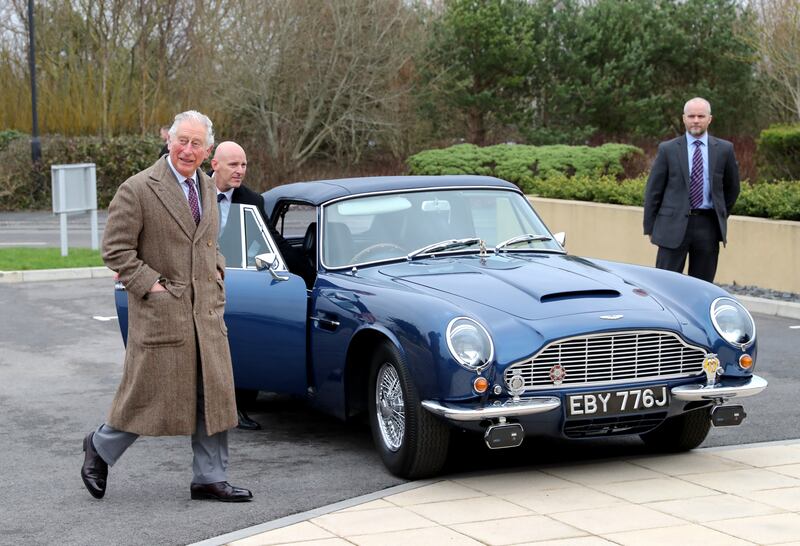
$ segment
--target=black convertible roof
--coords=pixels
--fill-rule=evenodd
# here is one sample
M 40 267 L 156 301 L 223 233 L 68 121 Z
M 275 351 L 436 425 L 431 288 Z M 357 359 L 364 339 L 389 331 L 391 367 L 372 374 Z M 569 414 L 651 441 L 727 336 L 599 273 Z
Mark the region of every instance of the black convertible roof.
M 287 200 L 305 203 L 316 206 L 337 198 L 369 193 L 417 189 L 472 186 L 479 187 L 493 187 L 519 190 L 514 184 L 494 177 L 467 175 L 446 175 L 444 176 L 395 176 L 348 178 L 294 183 L 282 185 L 269 190 L 263 194 L 265 201 L 265 208 L 271 217 L 275 204 L 280 200 Z

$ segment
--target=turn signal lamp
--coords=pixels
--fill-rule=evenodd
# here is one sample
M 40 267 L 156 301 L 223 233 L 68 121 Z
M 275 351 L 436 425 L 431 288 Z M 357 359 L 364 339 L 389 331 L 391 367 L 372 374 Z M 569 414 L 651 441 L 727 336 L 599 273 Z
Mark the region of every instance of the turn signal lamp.
M 741 368 L 746 370 L 751 368 L 753 365 L 753 360 L 751 356 L 747 354 L 743 354 L 739 359 L 739 364 Z
M 486 378 L 479 376 L 473 382 L 473 387 L 476 392 L 481 394 L 487 391 L 489 384 L 488 380 Z

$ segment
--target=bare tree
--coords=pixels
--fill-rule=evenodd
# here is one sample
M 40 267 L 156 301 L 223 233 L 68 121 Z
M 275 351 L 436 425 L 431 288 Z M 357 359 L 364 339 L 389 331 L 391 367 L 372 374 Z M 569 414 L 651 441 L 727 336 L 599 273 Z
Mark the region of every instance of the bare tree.
M 216 22 L 224 17 L 230 0 L 37 0 L 35 5 L 37 61 L 40 117 L 44 131 L 68 134 L 100 134 L 106 136 L 137 131 L 145 133 L 168 121 L 175 112 L 188 107 L 213 111 L 213 96 L 208 82 L 216 65 L 217 48 Z M 6 0 L 0 7 L 0 119 L 4 126 L 25 127 L 30 116 L 30 109 L 27 61 L 27 0 Z
M 795 121 L 800 121 L 800 0 L 751 0 L 751 4 L 759 19 L 759 25 L 750 31 L 745 30 L 741 35 L 759 54 L 760 66 L 764 74 L 776 85 L 772 88 L 765 87 L 772 90 L 771 97 L 776 106 L 785 114 L 789 114 Z
M 230 17 L 231 27 L 224 33 L 224 54 L 218 93 L 241 130 L 257 140 L 267 153 L 272 172 L 289 173 L 301 166 L 312 157 L 324 154 L 343 162 L 356 162 L 371 142 L 391 142 L 399 129 L 394 117 L 403 99 L 409 93 L 409 82 L 402 74 L 413 55 L 414 42 L 408 36 L 414 27 L 415 13 L 403 0 L 276 0 L 265 4 L 240 3 Z

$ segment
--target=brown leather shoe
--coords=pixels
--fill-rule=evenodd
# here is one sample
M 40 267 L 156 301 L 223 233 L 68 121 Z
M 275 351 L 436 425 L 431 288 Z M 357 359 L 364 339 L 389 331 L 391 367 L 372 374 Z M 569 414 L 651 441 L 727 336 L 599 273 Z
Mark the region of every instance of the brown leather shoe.
M 190 487 L 192 500 L 216 500 L 224 502 L 243 502 L 250 501 L 253 496 L 251 491 L 243 488 L 234 487 L 225 481 L 207 484 L 192 483 Z
M 85 457 L 81 471 L 81 476 L 84 484 L 92 496 L 99 499 L 104 496 L 106 489 L 108 470 L 108 465 L 98 454 L 93 445 L 92 440 L 94 433 L 90 432 L 84 439 L 83 444 L 83 450 L 85 453 Z

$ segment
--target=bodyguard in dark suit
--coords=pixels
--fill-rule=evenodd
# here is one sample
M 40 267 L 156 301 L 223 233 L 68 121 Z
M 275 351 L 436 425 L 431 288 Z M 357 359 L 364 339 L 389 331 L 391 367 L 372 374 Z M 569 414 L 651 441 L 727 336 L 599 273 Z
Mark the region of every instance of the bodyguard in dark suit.
M 710 136 L 707 129 L 712 120 L 710 103 L 703 98 L 693 98 L 684 105 L 683 121 L 686 128 L 685 135 L 660 144 L 645 188 L 644 219 L 644 232 L 658 248 L 656 267 L 682 273 L 688 254 L 690 275 L 713 283 L 717 267 L 720 241 L 726 244 L 727 219 L 740 191 L 738 167 L 732 143 Z
M 261 213 L 266 223 L 263 197 L 259 194 L 242 185 L 247 166 L 246 152 L 239 145 L 231 141 L 226 141 L 218 145 L 211 163 L 213 171 L 212 180 L 216 187 L 216 194 L 220 216 L 220 233 L 224 230 L 231 204 L 236 203 L 255 205 Z M 236 397 L 238 420 L 238 428 L 246 430 L 261 430 L 261 425 L 250 417 L 244 407 L 252 396 L 252 392 L 236 389 Z

